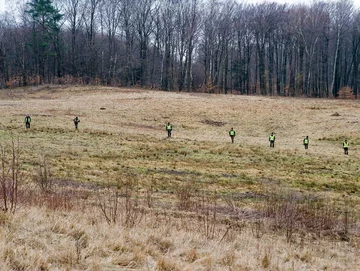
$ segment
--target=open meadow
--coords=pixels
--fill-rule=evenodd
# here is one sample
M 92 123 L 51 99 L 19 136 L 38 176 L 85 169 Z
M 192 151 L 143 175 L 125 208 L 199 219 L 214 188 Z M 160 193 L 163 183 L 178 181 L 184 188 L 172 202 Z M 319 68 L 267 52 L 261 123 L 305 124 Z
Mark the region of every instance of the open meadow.
M 0 91 L 1 184 L 0 207 L 4 209 L 5 199 L 10 210 L 0 213 L 0 270 L 264 270 L 359 270 L 360 262 L 360 165 L 360 101 L 354 100 L 291 98 L 164 92 L 139 89 L 75 86 L 46 86 Z M 271 131 L 276 134 L 275 148 L 270 149 L 268 138 Z M 172 137 L 168 138 L 164 127 L 168 121 L 173 125 Z M 342 144 L 346 138 L 350 142 L 349 155 L 344 155 Z M 24 120 L 26 114 L 31 114 L 31 129 L 25 129 Z M 232 126 L 236 132 L 235 143 L 231 144 L 228 132 Z M 305 136 L 310 136 L 309 150 L 305 150 L 302 143 Z M 72 120 L 76 116 L 80 118 L 79 129 L 75 130 Z M 18 185 L 12 190 L 8 188 L 15 180 Z

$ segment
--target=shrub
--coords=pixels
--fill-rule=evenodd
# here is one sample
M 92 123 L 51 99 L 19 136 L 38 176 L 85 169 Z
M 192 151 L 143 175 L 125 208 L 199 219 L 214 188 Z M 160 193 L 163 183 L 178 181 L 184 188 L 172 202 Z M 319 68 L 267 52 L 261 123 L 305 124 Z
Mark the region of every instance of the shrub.
M 39 167 L 37 173 L 33 178 L 34 182 L 38 185 L 43 192 L 47 192 L 51 191 L 53 182 L 52 174 L 46 158 L 45 156 L 42 158 L 40 158 Z
M 136 178 L 133 176 L 126 176 L 128 177 L 120 180 L 119 179 L 116 187 L 109 187 L 104 191 L 98 193 L 98 205 L 104 217 L 109 224 L 117 222 L 119 218 L 123 225 L 127 227 L 132 227 L 140 223 L 144 215 L 143 209 L 139 207 L 138 194 L 138 186 Z
M 291 241 L 295 232 L 303 231 L 313 233 L 318 235 L 325 234 L 334 236 L 338 234 L 340 225 L 342 221 L 340 213 L 334 204 L 330 203 L 328 199 L 317 198 L 299 194 L 291 191 L 287 191 L 282 195 L 273 194 L 267 197 L 265 201 L 264 210 L 265 216 L 271 219 L 270 223 L 275 230 L 285 230 L 287 240 Z
M 169 259 L 163 258 L 164 257 L 160 257 L 157 262 L 156 269 L 156 271 L 175 271 L 180 270 L 180 269 L 175 262 Z
M 22 166 L 21 159 L 20 161 L 21 155 L 19 139 L 16 143 L 13 138 L 9 146 L 0 145 L 0 162 L 1 160 L 0 169 L 0 197 L 2 197 L 3 205 L 3 211 L 7 212 L 8 211 L 14 213 L 16 209 L 18 201 L 18 193 L 20 184 L 23 182 L 24 176 L 21 166 Z

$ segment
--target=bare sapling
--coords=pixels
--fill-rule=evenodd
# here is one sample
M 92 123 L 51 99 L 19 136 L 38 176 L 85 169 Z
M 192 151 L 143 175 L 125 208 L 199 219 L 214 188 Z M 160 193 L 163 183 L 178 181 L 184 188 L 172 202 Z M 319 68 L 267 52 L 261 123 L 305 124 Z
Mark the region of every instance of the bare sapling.
M 203 209 L 203 211 L 202 209 L 203 214 L 199 216 L 200 222 L 200 226 L 201 224 L 200 230 L 204 232 L 206 238 L 211 239 L 215 238 L 216 233 L 218 229 L 217 228 L 218 224 L 217 215 L 217 201 L 218 199 L 216 194 L 212 195 L 206 195 L 204 194 L 202 198 L 203 204 L 202 202 Z
M 98 205 L 101 212 L 108 224 L 116 223 L 118 214 L 119 198 L 119 194 L 117 190 L 112 189 L 108 189 L 108 190 L 104 192 L 100 192 L 98 195 Z
M 140 223 L 143 217 L 144 213 L 142 209 L 139 205 L 139 187 L 138 183 L 137 178 L 132 175 L 131 175 L 123 181 L 121 182 L 122 184 L 122 189 L 125 202 L 125 208 L 123 216 L 123 222 L 126 227 L 132 227 Z
M 144 213 L 143 209 L 139 207 L 140 202 L 138 199 L 138 186 L 136 178 L 131 176 L 126 178 L 119 181 L 116 187 L 110 187 L 105 191 L 98 194 L 98 205 L 104 217 L 109 224 L 116 223 L 120 220 L 123 225 L 127 227 L 132 227 L 140 223 L 143 217 Z
M 48 164 L 48 162 L 46 156 L 42 156 L 44 157 L 40 157 L 39 162 L 39 167 L 37 173 L 34 177 L 34 180 L 36 184 L 40 187 L 41 191 L 45 192 L 49 192 L 51 191 L 53 182 L 52 173 Z
M 5 212 L 9 211 L 14 213 L 16 209 L 18 201 L 18 194 L 19 186 L 23 178 L 23 174 L 21 170 L 21 166 L 20 157 L 21 156 L 19 140 L 18 139 L 16 143 L 13 138 L 10 144 L 10 149 L 8 146 L 0 145 L 1 165 L 1 177 L 0 181 L 1 185 L 1 193 L 3 205 L 3 211 Z
M 302 232 L 305 232 L 317 235 L 317 236 L 328 235 L 335 237 L 338 235 L 342 217 L 338 210 L 337 206 L 326 198 L 313 197 L 304 195 L 290 191 L 286 191 L 284 195 L 273 194 L 268 196 L 264 203 L 265 204 L 264 211 L 265 217 L 270 219 L 269 221 L 273 229 L 280 230 L 284 230 L 288 242 L 293 240 L 294 234 Z M 347 202 L 345 202 L 345 209 L 343 213 L 343 229 L 340 235 L 346 239 L 349 231 L 349 212 Z

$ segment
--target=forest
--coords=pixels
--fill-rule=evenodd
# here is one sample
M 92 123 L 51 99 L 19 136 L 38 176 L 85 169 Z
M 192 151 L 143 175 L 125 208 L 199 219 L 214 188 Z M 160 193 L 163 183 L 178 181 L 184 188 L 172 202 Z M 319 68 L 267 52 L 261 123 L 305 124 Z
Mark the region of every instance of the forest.
M 315 1 L 310 4 L 291 5 L 266 2 L 255 4 L 229 0 L 36 0 L 14 3 L 9 10 L 0 15 L 0 89 L 45 84 L 84 84 L 118 86 L 132 86 L 169 91 L 246 94 L 309 97 L 336 97 L 344 90 L 349 91 L 353 97 L 357 98 L 360 81 L 360 11 L 350 0 L 326 1 Z

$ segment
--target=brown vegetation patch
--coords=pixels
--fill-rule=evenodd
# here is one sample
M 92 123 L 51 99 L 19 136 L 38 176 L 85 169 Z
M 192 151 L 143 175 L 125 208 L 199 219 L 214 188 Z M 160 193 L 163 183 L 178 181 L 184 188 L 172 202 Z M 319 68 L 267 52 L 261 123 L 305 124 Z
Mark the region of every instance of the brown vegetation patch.
M 338 98 L 343 99 L 354 99 L 354 96 L 352 88 L 351 88 L 347 86 L 344 86 L 346 87 L 342 87 L 339 91 L 339 95 Z
M 212 120 L 208 119 L 204 119 L 206 120 L 203 120 L 200 122 L 208 125 L 221 127 L 225 125 L 226 123 L 227 122 L 217 121 Z
M 155 126 L 151 125 L 149 125 L 138 123 L 128 123 L 124 124 L 124 125 L 132 127 L 135 127 L 140 129 L 139 132 L 142 129 L 147 129 L 158 130 L 159 128 Z
M 236 201 L 244 199 L 262 199 L 266 197 L 267 196 L 263 193 L 259 193 L 251 191 L 245 191 L 247 192 L 239 193 L 232 193 L 228 195 L 224 196 L 225 199 L 232 200 Z
M 11 104 L 7 103 L 4 104 L 0 103 L 0 106 L 4 107 L 2 106 L 6 107 L 15 106 L 15 104 Z
M 182 175 L 180 176 L 189 175 L 202 175 L 198 172 L 191 172 L 182 170 L 164 169 L 149 169 L 148 172 L 165 173 L 165 174 L 174 175 Z
M 324 110 L 328 108 L 325 108 L 317 106 L 312 106 L 314 107 L 307 107 L 307 109 L 314 110 Z
M 91 183 L 87 182 L 82 182 L 76 181 L 69 179 L 64 179 L 55 178 L 52 182 L 54 186 L 56 186 L 64 188 L 77 189 L 96 190 L 100 188 L 102 187 L 98 184 Z
M 117 90 L 121 92 L 128 93 L 147 93 L 148 91 L 149 90 L 138 88 L 118 88 Z

